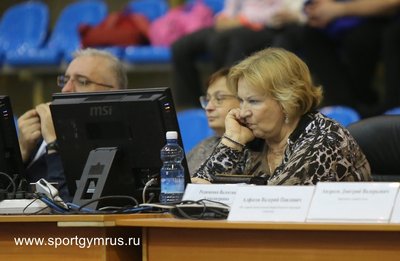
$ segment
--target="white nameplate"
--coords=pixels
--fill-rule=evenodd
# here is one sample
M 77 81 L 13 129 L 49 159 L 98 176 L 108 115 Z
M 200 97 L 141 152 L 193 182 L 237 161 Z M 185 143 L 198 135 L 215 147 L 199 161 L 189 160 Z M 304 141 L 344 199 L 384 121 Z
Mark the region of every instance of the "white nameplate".
M 400 192 L 398 192 L 397 195 L 394 205 L 393 211 L 391 216 L 390 223 L 400 223 Z
M 229 206 L 231 206 L 233 202 L 236 195 L 237 190 L 239 187 L 244 185 L 242 184 L 187 184 L 184 195 L 182 200 L 191 200 L 196 201 L 201 199 L 205 199 L 218 202 L 223 203 Z
M 389 219 L 399 187 L 399 183 L 379 182 L 321 182 L 317 184 L 314 196 L 312 201 L 307 219 L 307 222 L 351 222 L 374 223 L 387 223 Z
M 228 218 L 229 221 L 266 221 L 289 222 L 304 222 L 306 217 L 314 190 L 314 186 L 256 186 L 254 187 L 240 187 L 237 192 L 236 198 L 231 208 Z

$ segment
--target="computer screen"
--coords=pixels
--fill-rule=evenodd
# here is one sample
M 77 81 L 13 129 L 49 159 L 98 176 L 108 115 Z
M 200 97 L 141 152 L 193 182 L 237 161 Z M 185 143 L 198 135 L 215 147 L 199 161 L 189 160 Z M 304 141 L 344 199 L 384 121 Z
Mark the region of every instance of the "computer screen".
M 15 190 L 19 189 L 21 178 L 23 178 L 24 173 L 24 167 L 19 146 L 14 117 L 10 100 L 9 96 L 0 96 L 0 172 L 4 174 L 0 174 L 0 190 L 3 194 L 0 197 L 4 196 L 4 193 L 12 192 L 13 188 Z M 14 181 L 15 188 L 12 187 L 12 183 L 10 179 Z
M 144 185 L 152 178 L 156 178 L 158 185 L 150 187 L 148 191 L 157 193 L 159 189 L 159 174 L 162 163 L 160 157 L 160 150 L 166 144 L 165 132 L 173 130 L 178 132 L 180 145 L 182 146 L 179 127 L 170 89 L 164 88 L 131 89 L 105 92 L 54 94 L 50 107 L 59 146 L 59 150 L 69 190 L 72 195 L 79 192 L 80 199 L 91 199 L 100 185 L 105 187 L 101 196 L 126 194 L 133 196 L 141 203 Z M 185 183 L 191 182 L 185 158 L 182 163 L 185 170 Z M 82 179 L 81 175 L 86 175 L 88 182 L 80 184 L 81 188 L 77 187 L 77 181 Z M 101 180 L 101 175 L 96 174 L 108 172 L 109 177 L 112 181 Z M 155 202 L 159 200 L 157 195 L 153 201 Z M 77 200 L 76 194 L 73 202 Z

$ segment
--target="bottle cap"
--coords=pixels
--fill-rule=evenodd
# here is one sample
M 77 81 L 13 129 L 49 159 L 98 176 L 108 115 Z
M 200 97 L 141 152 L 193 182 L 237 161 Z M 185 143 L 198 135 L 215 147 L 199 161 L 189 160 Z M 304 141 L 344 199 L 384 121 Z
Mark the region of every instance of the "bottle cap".
M 177 139 L 178 137 L 178 133 L 175 131 L 168 131 L 166 134 L 166 139 Z

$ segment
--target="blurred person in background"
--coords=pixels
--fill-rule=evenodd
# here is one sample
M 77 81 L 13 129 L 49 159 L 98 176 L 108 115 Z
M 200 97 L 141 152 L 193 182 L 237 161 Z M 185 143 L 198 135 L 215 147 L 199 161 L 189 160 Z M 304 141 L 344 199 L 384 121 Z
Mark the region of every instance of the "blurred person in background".
M 202 107 L 205 111 L 207 116 L 209 125 L 214 131 L 215 135 L 204 140 L 197 145 L 188 153 L 187 158 L 190 173 L 193 174 L 210 155 L 220 141 L 221 137 L 225 131 L 225 118 L 227 114 L 231 109 L 239 107 L 239 101 L 235 95 L 227 88 L 227 76 L 230 68 L 224 67 L 211 75 L 208 81 L 207 95 L 203 96 L 200 96 L 200 102 Z
M 399 63 L 394 56 L 400 57 L 399 48 L 389 37 L 385 36 L 385 31 L 388 25 L 394 21 L 398 21 L 397 14 L 400 0 L 349 0 L 345 1 L 325 0 L 310 0 L 304 9 L 308 17 L 308 23 L 304 31 L 304 57 L 312 73 L 324 88 L 325 96 L 324 105 L 346 105 L 354 108 L 359 111 L 363 118 L 379 113 L 376 108 L 379 107 L 379 96 L 373 85 L 376 74 L 376 66 L 381 58 L 382 50 L 384 55 L 385 72 L 396 72 L 396 76 L 386 77 L 386 84 L 390 83 L 391 87 L 386 87 L 387 99 L 391 100 L 398 99 L 399 93 Z M 392 103 L 390 100 L 384 103 Z
M 210 61 L 212 71 L 216 71 L 221 68 L 230 66 L 254 52 L 263 49 L 267 46 L 279 46 L 290 49 L 297 43 L 285 34 L 296 35 L 299 24 L 304 23 L 306 18 L 303 12 L 303 0 L 226 0 L 222 11 L 215 16 L 215 25 L 184 36 L 176 41 L 172 46 L 173 79 L 174 83 L 173 90 L 177 105 L 182 108 L 193 107 L 197 104 L 197 99 L 202 93 L 202 83 L 197 66 L 198 62 L 202 60 Z M 284 33 L 286 37 L 278 37 Z

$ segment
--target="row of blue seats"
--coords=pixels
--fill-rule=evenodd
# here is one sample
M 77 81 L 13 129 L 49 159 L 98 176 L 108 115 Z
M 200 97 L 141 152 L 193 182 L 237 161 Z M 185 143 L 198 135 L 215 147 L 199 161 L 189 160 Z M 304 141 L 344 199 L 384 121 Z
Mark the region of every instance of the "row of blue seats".
M 65 62 L 70 62 L 74 51 L 80 48 L 80 37 L 78 31 L 79 24 L 97 25 L 107 16 L 108 12 L 107 6 L 105 2 L 100 0 L 83 0 L 77 1 L 66 6 L 62 11 L 49 35 L 49 10 L 46 4 L 40 1 L 34 1 L 30 0 L 13 6 L 6 10 L 2 17 L 0 24 L 0 63 L 6 65 L 14 67 L 23 66 L 51 65 L 49 66 L 59 65 Z M 165 47 L 141 46 L 130 46 L 125 48 L 115 47 L 105 48 L 121 59 L 129 63 L 135 63 L 139 64 L 148 63 L 166 63 L 170 62 L 171 56 L 170 49 Z M 132 0 L 127 5 L 128 10 L 133 13 L 139 13 L 145 15 L 150 22 L 165 14 L 170 9 L 166 0 Z M 212 8 L 215 13 L 223 8 L 223 0 L 204 0 L 205 3 Z

